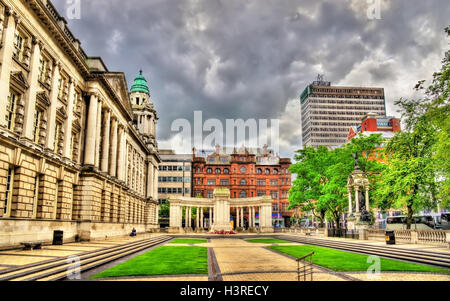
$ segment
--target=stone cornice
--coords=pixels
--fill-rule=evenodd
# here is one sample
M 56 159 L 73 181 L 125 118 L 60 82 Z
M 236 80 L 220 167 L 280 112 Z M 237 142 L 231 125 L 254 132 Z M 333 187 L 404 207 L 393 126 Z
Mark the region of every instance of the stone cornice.
M 89 74 L 89 68 L 85 61 L 87 56 L 79 45 L 79 40 L 75 39 L 75 38 L 66 25 L 65 21 L 56 11 L 50 1 L 37 0 L 24 0 L 36 14 L 36 15 L 49 30 L 60 45 L 67 53 L 83 75 L 87 77 Z

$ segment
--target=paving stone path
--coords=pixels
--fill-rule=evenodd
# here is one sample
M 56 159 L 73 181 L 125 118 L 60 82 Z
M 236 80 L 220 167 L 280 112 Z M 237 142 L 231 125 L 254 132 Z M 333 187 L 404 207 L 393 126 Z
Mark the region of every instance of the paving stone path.
M 241 239 L 212 239 L 210 244 L 214 251 L 220 271 L 220 275 L 224 281 L 297 281 L 297 264 L 295 260 L 274 252 L 265 248 L 264 245 L 247 242 Z M 319 281 L 325 281 L 329 280 L 336 281 L 340 281 L 345 280 L 341 277 L 315 268 L 313 271 L 313 279 Z

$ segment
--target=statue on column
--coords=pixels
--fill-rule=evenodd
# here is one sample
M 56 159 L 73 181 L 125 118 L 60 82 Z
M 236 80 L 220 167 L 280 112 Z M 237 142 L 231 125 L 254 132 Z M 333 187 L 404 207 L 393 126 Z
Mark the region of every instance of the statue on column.
M 360 190 L 358 198 L 360 206 L 360 210 L 361 214 L 360 217 L 360 221 L 367 222 L 371 222 L 372 220 L 372 218 L 369 212 L 370 208 L 366 208 L 366 204 L 364 195 Z

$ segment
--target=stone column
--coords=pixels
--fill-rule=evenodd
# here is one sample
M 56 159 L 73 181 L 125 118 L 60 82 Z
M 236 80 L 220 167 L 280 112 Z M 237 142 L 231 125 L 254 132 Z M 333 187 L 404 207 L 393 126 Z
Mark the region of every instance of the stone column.
M 150 160 L 147 164 L 147 197 L 153 196 L 153 166 Z
M 352 213 L 352 199 L 351 192 L 351 188 L 349 188 L 348 191 L 348 195 L 349 207 L 348 212 L 350 216 Z
M 203 211 L 203 207 L 200 207 L 200 211 L 201 215 L 200 224 L 201 229 L 203 230 L 204 226 L 204 218 Z
M 67 109 L 67 118 L 65 122 L 64 129 L 64 143 L 63 156 L 67 159 L 72 160 L 71 154 L 72 140 L 72 125 L 74 117 L 73 118 L 75 107 L 74 109 L 75 88 L 76 84 L 75 80 L 71 77 L 69 77 L 69 91 Z
M 359 205 L 358 192 L 359 194 L 359 187 L 357 186 L 356 185 L 354 189 L 355 191 L 355 199 L 356 209 L 356 213 L 359 213 L 360 212 Z
M 103 122 L 104 120 L 103 133 L 102 156 L 101 165 L 101 171 L 107 173 L 108 173 L 109 156 L 110 140 L 110 131 L 111 117 L 111 113 L 110 109 L 106 108 L 105 110 L 104 117 Z
M 86 137 L 85 149 L 84 160 L 84 165 L 90 165 L 95 166 L 95 154 L 96 136 L 97 114 L 98 98 L 96 94 L 91 94 L 89 107 L 88 112 L 87 124 Z
M 55 63 L 53 70 L 53 78 L 51 87 L 50 98 L 50 106 L 47 111 L 47 132 L 46 149 L 54 150 L 54 142 L 56 126 L 56 112 L 58 100 L 58 82 L 60 78 L 60 63 Z M 95 122 L 92 126 L 94 130 L 95 130 L 97 115 L 96 117 L 97 103 L 97 98 L 93 102 L 91 95 L 91 100 L 94 104 L 93 105 L 96 111 L 91 114 L 91 106 L 90 104 L 88 115 L 88 133 L 90 124 L 89 123 L 91 117 Z M 92 135 L 94 146 L 95 144 L 95 131 Z M 94 161 L 91 163 L 84 163 L 94 165 Z M 87 133 L 87 139 L 90 138 Z M 95 156 L 95 148 L 93 154 Z M 88 140 L 85 141 L 88 142 Z
M 188 219 L 189 217 L 188 212 L 188 208 L 186 205 L 185 210 L 185 228 L 188 228 Z
M 6 101 L 9 95 L 10 76 L 12 68 L 13 56 L 13 52 L 14 48 L 13 46 L 15 38 L 15 32 L 17 24 L 20 22 L 17 14 L 13 12 L 10 8 L 5 8 L 5 20 L 6 26 L 4 29 L 3 34 L 4 38 L 3 43 L 3 47 L 0 48 L 0 60 L 1 64 L 0 73 L 0 97 L 1 101 L 0 108 L 0 126 L 6 127 Z
M 252 221 L 253 223 L 253 227 L 256 227 L 256 207 L 251 207 L 253 208 L 252 212 L 253 211 Z
M 189 206 L 189 216 L 188 221 L 189 227 L 192 227 L 192 207 Z
M 236 228 L 237 228 L 241 227 L 239 225 L 240 216 L 239 218 L 239 207 L 236 207 Z
M 24 96 L 25 100 L 25 112 L 24 127 L 23 132 L 25 137 L 31 141 L 34 139 L 33 133 L 34 129 L 34 120 L 36 104 L 36 97 L 38 85 L 39 67 L 40 62 L 41 50 L 43 46 L 42 42 L 33 37 L 32 41 L 33 45 L 32 56 L 30 66 L 30 71 L 28 77 L 29 88 L 27 90 Z
M 100 154 L 101 134 L 102 114 L 102 105 L 103 101 L 99 100 L 97 111 L 97 120 L 96 131 L 95 136 L 96 134 L 95 154 L 95 165 L 97 169 L 100 169 Z
M 242 229 L 244 226 L 244 218 L 243 220 L 244 216 L 244 208 L 242 207 L 240 207 L 241 214 L 240 215 L 241 220 L 240 222 Z
M 118 122 L 116 117 L 112 117 L 111 133 L 111 137 L 110 154 L 110 158 L 109 173 L 111 176 L 116 177 L 117 173 L 117 156 L 118 136 L 117 138 L 118 132 Z
M 118 163 L 117 176 L 119 180 L 124 181 L 125 179 L 124 175 L 125 169 L 125 139 L 125 130 L 124 126 L 120 125 L 119 130 L 119 137 L 118 158 Z M 142 184 L 141 187 L 141 192 L 143 191 L 144 185 L 143 186 L 144 179 L 144 175 L 142 172 L 141 179 Z M 141 168 L 143 168 L 142 163 L 140 167 Z
M 196 230 L 198 230 L 199 226 L 199 209 L 200 208 L 196 207 L 196 211 L 197 209 L 196 214 Z
M 208 228 L 210 229 L 212 225 L 212 209 L 213 208 L 209 207 L 209 219 Z
M 262 229 L 265 225 L 266 222 L 265 221 L 264 207 L 262 204 L 259 208 L 259 228 Z

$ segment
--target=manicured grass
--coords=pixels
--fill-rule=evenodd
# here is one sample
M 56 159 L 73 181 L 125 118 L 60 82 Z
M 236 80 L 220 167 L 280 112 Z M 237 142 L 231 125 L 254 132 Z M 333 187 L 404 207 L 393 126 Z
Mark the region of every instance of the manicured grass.
M 290 255 L 294 257 L 299 258 L 311 252 L 314 252 L 313 259 L 313 263 L 336 271 L 365 271 L 375 263 L 373 262 L 367 263 L 369 255 L 359 254 L 317 246 L 301 245 L 299 246 L 270 246 L 270 248 L 276 251 Z M 426 272 L 433 272 L 450 273 L 450 270 L 418 264 L 411 263 L 395 260 L 388 259 L 380 257 L 380 267 L 381 271 L 403 271 Z
M 159 275 L 190 274 L 208 274 L 207 247 L 187 246 L 162 246 L 127 261 L 109 269 L 101 272 L 91 277 L 92 279 L 109 277 L 132 276 Z
M 270 238 L 258 238 L 256 239 L 248 239 L 245 241 L 252 243 L 264 243 L 268 244 L 277 243 L 291 243 L 293 242 L 282 240 Z
M 178 238 L 169 242 L 169 243 L 180 244 L 192 244 L 201 243 L 205 243 L 208 241 L 205 239 L 196 239 L 182 238 Z

